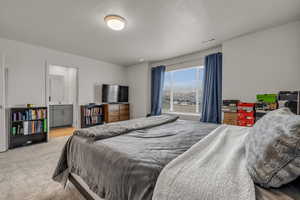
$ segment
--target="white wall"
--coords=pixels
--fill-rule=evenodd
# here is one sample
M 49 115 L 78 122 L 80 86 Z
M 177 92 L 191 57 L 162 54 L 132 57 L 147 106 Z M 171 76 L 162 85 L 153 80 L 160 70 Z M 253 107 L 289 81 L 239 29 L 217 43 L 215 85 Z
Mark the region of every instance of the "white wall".
M 256 97 L 255 95 L 259 93 L 276 93 L 281 90 L 300 90 L 300 21 L 281 26 L 266 30 L 251 34 L 224 42 L 223 47 L 224 64 L 223 69 L 223 99 L 240 99 L 244 101 L 255 101 Z
M 78 68 L 79 72 L 79 104 L 85 104 L 94 101 L 94 85 L 99 83 L 116 84 L 127 84 L 126 68 L 116 65 L 83 57 L 57 51 L 27 44 L 20 42 L 3 39 L 0 38 L 0 54 L 6 54 L 6 63 L 5 65 L 8 69 L 7 101 L 6 103 L 8 107 L 27 104 L 29 103 L 41 106 L 45 105 L 45 79 L 46 75 L 45 70 L 46 63 L 54 65 L 58 65 Z M 5 150 L 7 146 L 4 144 L 0 143 L 0 149 Z M 0 134 L 4 134 L 1 131 Z
M 127 67 L 127 74 L 129 89 L 129 98 L 131 114 L 131 118 L 135 118 L 144 117 L 150 112 L 150 70 L 149 65 L 147 62 L 139 64 L 133 66 Z
M 20 105 L 30 103 L 37 105 L 45 105 L 45 69 L 46 61 L 48 64 L 64 66 L 79 68 L 79 104 L 89 103 L 94 101 L 94 85 L 97 83 L 120 84 L 127 84 L 126 73 L 126 68 L 116 65 L 83 57 L 57 51 L 27 44 L 20 42 L 3 39 L 0 38 L 0 53 L 6 53 L 6 65 L 9 69 L 8 76 L 8 105 L 11 106 Z

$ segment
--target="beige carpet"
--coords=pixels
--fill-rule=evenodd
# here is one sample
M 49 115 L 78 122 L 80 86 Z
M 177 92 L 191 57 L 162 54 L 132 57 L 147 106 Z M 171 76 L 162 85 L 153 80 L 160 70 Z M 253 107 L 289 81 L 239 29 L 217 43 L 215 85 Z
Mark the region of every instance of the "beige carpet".
M 0 200 L 85 200 L 72 185 L 65 190 L 59 183 L 52 181 L 51 177 L 56 165 L 63 146 L 67 140 L 68 137 L 57 138 L 51 139 L 49 143 L 38 144 L 14 149 L 0 154 Z

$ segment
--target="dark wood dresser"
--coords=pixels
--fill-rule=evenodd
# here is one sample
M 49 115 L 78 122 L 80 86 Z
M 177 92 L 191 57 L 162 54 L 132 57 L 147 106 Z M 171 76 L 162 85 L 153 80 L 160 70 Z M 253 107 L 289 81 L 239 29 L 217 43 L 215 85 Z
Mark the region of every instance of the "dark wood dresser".
M 130 105 L 125 103 L 121 104 L 104 104 L 104 118 L 106 123 L 116 122 L 120 121 L 129 120 L 130 118 Z

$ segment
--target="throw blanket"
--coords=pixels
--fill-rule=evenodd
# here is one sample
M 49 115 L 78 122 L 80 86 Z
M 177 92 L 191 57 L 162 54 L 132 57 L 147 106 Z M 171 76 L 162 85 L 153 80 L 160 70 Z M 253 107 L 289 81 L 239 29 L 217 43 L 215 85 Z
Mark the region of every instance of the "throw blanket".
M 141 118 L 125 121 L 107 124 L 90 128 L 76 130 L 73 135 L 88 137 L 94 140 L 99 140 L 109 138 L 127 133 L 131 131 L 142 129 L 150 128 L 168 123 L 176 121 L 179 117 L 178 116 L 166 115 L 162 115 L 158 116 L 154 116 L 146 118 Z
M 255 200 L 255 191 L 254 184 L 246 168 L 245 151 L 244 143 L 246 137 L 249 132 L 249 128 L 230 126 L 221 126 L 199 142 L 193 146 L 186 152 L 171 162 L 164 168 L 159 177 L 154 191 L 153 200 L 193 200 L 197 199 L 206 200 Z

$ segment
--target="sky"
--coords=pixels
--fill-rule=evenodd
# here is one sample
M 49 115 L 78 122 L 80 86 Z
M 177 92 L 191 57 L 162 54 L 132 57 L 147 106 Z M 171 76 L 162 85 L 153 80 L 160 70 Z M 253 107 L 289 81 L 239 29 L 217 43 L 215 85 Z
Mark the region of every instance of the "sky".
M 173 83 L 175 87 L 189 87 L 193 86 L 198 82 L 196 79 L 196 72 L 197 68 L 190 68 L 186 69 L 173 71 Z M 171 72 L 166 72 L 165 75 L 165 86 L 166 88 L 170 87 L 171 81 Z M 200 79 L 201 83 L 203 80 L 203 76 L 204 70 L 202 67 L 200 70 Z

